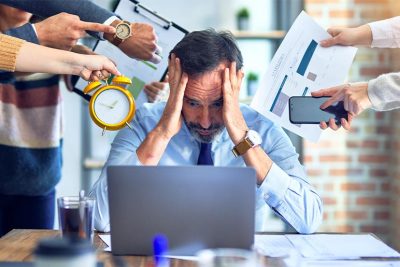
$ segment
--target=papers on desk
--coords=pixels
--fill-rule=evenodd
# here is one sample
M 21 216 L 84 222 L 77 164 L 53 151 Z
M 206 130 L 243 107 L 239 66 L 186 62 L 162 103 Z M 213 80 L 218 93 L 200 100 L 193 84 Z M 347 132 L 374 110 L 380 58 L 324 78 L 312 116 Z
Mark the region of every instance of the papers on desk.
M 318 140 L 321 133 L 322 132 L 318 125 L 309 125 L 305 124 L 299 125 L 292 124 L 289 119 L 289 114 L 288 101 L 291 96 L 310 96 L 312 92 L 324 88 L 343 84 L 357 50 L 353 47 L 336 46 L 325 48 L 319 46 L 319 42 L 331 36 L 314 20 L 303 11 L 297 18 L 286 35 L 270 64 L 268 69 L 261 79 L 258 89 L 250 106 L 268 118 L 286 129 L 314 142 Z
M 328 267 L 340 266 L 391 267 L 400 267 L 400 261 L 364 261 L 363 258 L 396 258 L 396 260 L 400 260 L 400 254 L 390 247 L 370 234 L 358 234 L 354 235 L 348 234 L 320 234 L 306 235 L 294 234 L 282 235 L 279 234 L 275 235 L 255 235 L 255 241 L 254 246 L 257 251 L 262 254 L 271 257 L 279 257 L 284 258 L 285 263 L 289 266 L 298 266 L 300 260 L 303 266 L 321 266 Z M 109 246 L 104 251 L 111 251 L 111 242 L 110 235 L 98 235 Z M 174 258 L 197 261 L 197 257 L 185 256 L 165 256 L 169 258 Z
M 99 236 L 108 247 L 103 250 L 106 251 L 110 252 L 112 251 L 111 246 L 111 235 L 107 234 L 108 235 L 103 235 L 99 234 Z M 187 260 L 197 261 L 197 257 L 193 256 L 181 256 L 169 255 L 165 255 L 166 258 L 176 259 Z
M 400 258 L 400 254 L 370 234 L 358 234 L 354 235 L 346 234 L 325 234 L 303 235 L 295 234 L 293 235 L 256 235 L 255 240 L 255 248 L 265 255 L 273 257 L 281 257 L 287 255 L 289 251 L 294 249 L 305 258 L 316 259 L 322 259 L 326 260 L 333 259 L 339 259 L 344 260 L 377 257 L 391 257 Z
M 99 234 L 100 239 L 104 240 L 103 241 L 108 247 L 103 250 L 105 251 L 111 252 L 111 235 L 108 234 L 106 235 Z
M 313 235 L 286 235 L 286 236 L 296 249 L 300 252 L 303 257 L 309 258 L 332 259 L 356 259 L 366 257 L 400 257 L 400 254 L 370 234 L 365 235 L 331 234 L 317 234 Z
M 359 260 L 357 261 L 353 260 L 349 261 L 339 260 L 334 261 L 328 260 L 329 261 L 324 261 L 318 260 L 320 261 L 308 261 L 303 265 L 300 266 L 303 267 L 337 267 L 341 266 L 362 267 L 400 267 L 400 261 L 373 261 Z

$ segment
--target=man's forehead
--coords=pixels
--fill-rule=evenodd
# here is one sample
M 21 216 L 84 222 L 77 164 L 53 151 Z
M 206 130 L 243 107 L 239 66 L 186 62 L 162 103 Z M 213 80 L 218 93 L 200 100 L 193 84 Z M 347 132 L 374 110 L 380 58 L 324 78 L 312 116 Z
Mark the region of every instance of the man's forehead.
M 212 70 L 201 74 L 199 75 L 194 75 L 189 77 L 188 82 L 189 83 L 202 85 L 219 84 L 222 82 L 223 72 L 227 65 L 222 63 Z

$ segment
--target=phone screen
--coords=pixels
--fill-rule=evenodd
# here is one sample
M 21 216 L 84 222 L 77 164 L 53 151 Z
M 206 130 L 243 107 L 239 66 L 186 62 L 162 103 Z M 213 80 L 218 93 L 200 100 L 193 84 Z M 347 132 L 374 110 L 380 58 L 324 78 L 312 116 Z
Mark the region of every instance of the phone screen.
M 322 121 L 328 122 L 330 118 L 335 119 L 336 124 L 340 125 L 340 119 L 343 118 L 348 119 L 348 114 L 343 105 L 343 101 L 338 102 L 334 105 L 330 106 L 322 111 L 320 108 L 321 105 L 331 97 L 321 97 L 317 98 L 309 96 L 296 96 L 289 99 L 289 118 L 292 123 L 299 124 L 318 124 Z

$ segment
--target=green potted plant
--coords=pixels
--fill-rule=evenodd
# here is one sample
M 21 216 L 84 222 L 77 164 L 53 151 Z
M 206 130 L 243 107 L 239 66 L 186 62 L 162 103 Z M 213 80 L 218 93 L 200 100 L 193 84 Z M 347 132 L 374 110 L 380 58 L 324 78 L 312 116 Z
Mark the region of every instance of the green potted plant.
M 257 89 L 258 85 L 258 74 L 257 74 L 253 72 L 249 72 L 247 76 L 247 92 L 248 96 L 253 96 L 255 93 Z
M 248 30 L 249 28 L 249 20 L 250 14 L 249 10 L 245 7 L 239 9 L 236 15 L 237 20 L 237 24 L 238 30 Z

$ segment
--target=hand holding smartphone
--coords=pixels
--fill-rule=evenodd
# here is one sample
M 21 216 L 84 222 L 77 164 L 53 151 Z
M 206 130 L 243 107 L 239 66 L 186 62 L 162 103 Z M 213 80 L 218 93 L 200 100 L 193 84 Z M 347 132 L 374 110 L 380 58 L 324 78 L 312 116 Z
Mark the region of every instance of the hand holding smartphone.
M 300 96 L 295 96 L 290 98 L 289 99 L 289 119 L 291 123 L 296 124 L 320 124 L 321 121 L 328 123 L 330 118 L 334 119 L 336 124 L 340 126 L 342 117 L 348 121 L 348 112 L 344 109 L 343 100 L 323 110 L 319 107 L 331 97 L 322 97 Z

